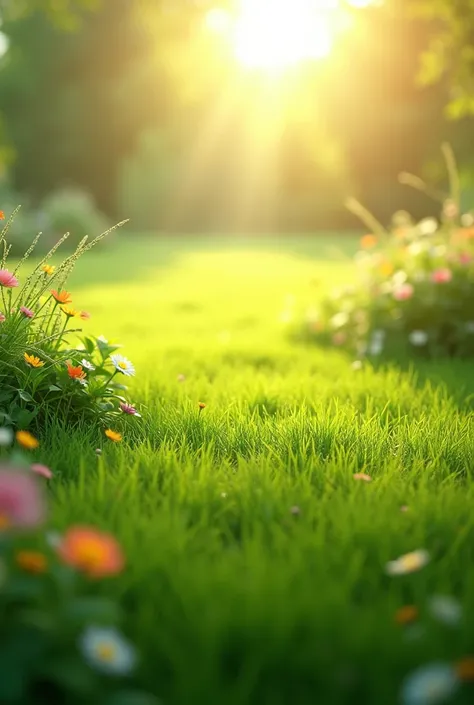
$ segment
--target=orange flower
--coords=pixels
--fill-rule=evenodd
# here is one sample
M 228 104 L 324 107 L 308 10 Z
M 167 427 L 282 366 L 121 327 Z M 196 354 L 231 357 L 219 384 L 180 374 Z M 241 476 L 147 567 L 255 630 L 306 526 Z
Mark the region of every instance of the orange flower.
M 5 216 L 4 211 L 0 210 L 0 220 L 4 220 L 5 218 Z
M 76 310 L 70 306 L 62 306 L 61 309 L 64 312 L 68 318 L 78 316 L 80 312 Z
M 24 448 L 29 450 L 39 448 L 39 442 L 32 434 L 27 431 L 18 431 L 16 434 L 16 439 L 19 444 Z
M 206 404 L 202 402 L 198 402 L 198 406 L 201 411 L 205 408 L 206 408 Z
M 62 304 L 68 304 L 72 302 L 72 298 L 71 294 L 66 291 L 63 291 L 51 290 L 51 294 L 54 299 L 55 299 L 57 303 Z
M 53 274 L 56 268 L 55 266 L 47 264 L 44 264 L 41 268 L 44 273 L 50 276 Z
M 58 549 L 59 556 L 65 563 L 85 573 L 90 577 L 97 578 L 118 574 L 124 567 L 124 557 L 121 549 L 115 538 L 110 535 L 89 527 L 71 527 L 66 533 Z
M 465 681 L 474 681 L 474 656 L 468 656 L 459 661 L 455 665 L 455 670 L 457 675 L 460 680 Z
M 395 621 L 399 624 L 404 626 L 412 623 L 417 620 L 419 615 L 419 611 L 417 607 L 413 605 L 408 605 L 398 609 L 395 615 Z
M 80 381 L 85 379 L 86 374 L 81 366 L 72 366 L 71 361 L 67 361 L 66 363 L 68 375 L 71 379 L 75 379 Z
M 25 351 L 24 355 L 24 359 L 27 364 L 34 368 L 39 368 L 45 365 L 45 361 L 41 361 L 39 357 L 32 355 L 28 355 Z
M 113 441 L 114 442 L 119 442 L 123 439 L 121 434 L 110 429 L 106 429 L 105 432 L 106 437 Z
M 26 572 L 38 574 L 44 573 L 47 568 L 47 561 L 46 557 L 43 553 L 36 551 L 30 551 L 25 550 L 17 552 L 15 559 L 18 566 Z
M 90 319 L 91 315 L 89 312 L 85 311 L 81 311 L 79 315 L 82 320 L 86 320 Z
M 370 249 L 376 246 L 378 241 L 376 236 L 372 234 L 368 234 L 364 236 L 360 239 L 360 244 L 363 249 Z

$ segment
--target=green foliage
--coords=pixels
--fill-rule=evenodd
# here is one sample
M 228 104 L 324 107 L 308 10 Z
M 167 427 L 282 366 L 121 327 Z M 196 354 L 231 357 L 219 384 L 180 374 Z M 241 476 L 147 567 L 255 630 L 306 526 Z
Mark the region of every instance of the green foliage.
M 89 314 L 72 308 L 70 294 L 63 288 L 77 261 L 84 253 L 96 245 L 109 231 L 88 242 L 87 236 L 82 239 L 73 253 L 57 266 L 51 264 L 50 260 L 66 237 L 63 237 L 26 277 L 17 294 L 13 293 L 19 285 L 17 276 L 34 250 L 39 236 L 33 242 L 13 272 L 7 270 L 9 247 L 6 238 L 14 213 L 2 232 L 0 243 L 3 253 L 0 269 L 0 291 L 3 311 L 0 317 L 0 424 L 8 426 L 26 428 L 35 420 L 44 424 L 48 418 L 56 416 L 70 424 L 86 420 L 97 427 L 105 428 L 113 424 L 122 424 L 121 417 L 127 415 L 139 415 L 134 407 L 120 407 L 127 402 L 119 393 L 127 388 L 116 380 L 117 374 L 134 375 L 133 366 L 122 356 L 114 354 L 119 346 L 110 344 L 102 338 L 84 337 L 79 345 L 76 340 L 79 329 L 73 327 L 75 320 L 88 318 Z
M 361 244 L 365 250 L 356 254 L 356 262 L 360 272 L 360 284 L 335 293 L 322 304 L 320 317 L 312 314 L 305 325 L 308 334 L 331 341 L 335 345 L 346 346 L 358 354 L 379 355 L 384 350 L 390 354 L 410 351 L 427 356 L 474 356 L 474 218 L 469 212 L 460 217 L 460 197 L 459 182 L 451 152 L 446 150 L 452 192 L 450 200 L 445 197 L 441 222 L 429 217 L 416 224 L 405 211 L 395 216 L 393 228 L 388 232 L 355 201 L 348 204 L 375 234 L 363 236 Z M 420 179 L 406 174 L 401 176 L 404 182 L 431 193 Z

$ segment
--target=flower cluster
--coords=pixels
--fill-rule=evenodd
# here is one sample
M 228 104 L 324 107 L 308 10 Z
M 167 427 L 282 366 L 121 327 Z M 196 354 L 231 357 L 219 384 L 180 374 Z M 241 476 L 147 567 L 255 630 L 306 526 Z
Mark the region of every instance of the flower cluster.
M 96 705 L 104 701 L 104 692 L 122 702 L 132 693 L 140 702 L 155 703 L 153 696 L 123 688 L 124 678 L 133 679 L 139 658 L 136 648 L 118 629 L 118 622 L 121 618 L 119 606 L 104 596 L 103 580 L 119 575 L 125 568 L 125 554 L 114 536 L 92 526 L 71 526 L 62 533 L 56 533 L 49 527 L 45 483 L 54 476 L 46 466 L 31 462 L 30 453 L 38 449 L 39 441 L 28 432 L 13 433 L 10 428 L 2 427 L 0 433 L 0 605 L 5 618 L 2 624 L 3 643 L 9 654 L 9 668 L 16 676 L 14 691 L 5 672 L 0 685 L 0 699 L 13 703 L 43 702 L 42 694 L 47 691 L 55 702 L 77 702 L 78 683 L 82 683 L 81 692 L 87 702 Z M 65 673 L 58 663 L 58 653 L 68 666 Z M 23 658 L 26 652 L 38 653 L 35 659 Z
M 397 353 L 404 351 L 431 357 L 446 355 L 464 357 L 474 355 L 474 216 L 469 213 L 461 214 L 453 200 L 446 199 L 440 219 L 427 218 L 415 224 L 407 213 L 398 213 L 394 218 L 392 227 L 388 232 L 380 227 L 377 235 L 370 234 L 363 237 L 355 259 L 360 283 L 336 292 L 323 301 L 316 315 L 313 308 L 305 323 L 305 332 L 335 346 L 346 347 L 358 355 L 379 356 L 384 352 Z
M 67 277 L 77 259 L 86 249 L 84 240 L 74 254 L 58 265 L 50 264 L 56 247 L 23 280 L 19 272 L 32 250 L 36 241 L 13 271 L 7 266 L 8 248 L 6 238 L 8 223 L 0 235 L 0 384 L 2 391 L 0 398 L 0 425 L 26 429 L 33 420 L 52 414 L 72 422 L 84 418 L 94 421 L 116 435 L 112 440 L 121 440 L 121 434 L 110 426 L 123 425 L 126 418 L 140 416 L 137 407 L 120 394 L 127 388 L 116 380 L 120 377 L 131 377 L 136 373 L 133 364 L 117 352 L 119 346 L 111 344 L 102 337 L 80 337 L 82 323 L 91 317 L 88 312 L 75 307 L 71 293 L 65 287 Z

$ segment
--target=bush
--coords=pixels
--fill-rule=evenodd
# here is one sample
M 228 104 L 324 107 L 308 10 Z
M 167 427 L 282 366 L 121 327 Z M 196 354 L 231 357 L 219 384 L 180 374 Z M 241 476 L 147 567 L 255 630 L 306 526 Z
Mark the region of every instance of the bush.
M 47 234 L 45 240 L 49 247 L 66 232 L 70 232 L 69 245 L 75 247 L 84 236 L 94 233 L 102 233 L 110 227 L 108 220 L 97 208 L 91 195 L 84 191 L 74 188 L 65 188 L 52 193 L 43 202 L 39 211 L 38 218 L 42 230 Z
M 362 238 L 360 251 L 356 254 L 356 264 L 359 275 L 359 283 L 324 300 L 317 315 L 309 315 L 304 325 L 305 333 L 311 337 L 347 348 L 359 355 L 379 356 L 384 352 L 398 355 L 405 352 L 432 357 L 445 355 L 462 357 L 474 355 L 474 217 L 468 213 L 460 216 L 457 177 L 449 150 L 445 149 L 451 176 L 452 196 L 444 199 L 441 219 L 429 218 L 415 224 L 407 213 L 396 214 L 391 229 L 386 230 L 357 202 L 351 201 L 349 207 L 372 227 L 372 233 Z M 405 174 L 402 178 L 404 182 L 430 192 L 429 188 L 420 180 Z
M 108 232 L 103 233 L 90 242 L 84 237 L 73 253 L 56 267 L 48 261 L 65 238 L 60 240 L 24 280 L 21 288 L 19 273 L 38 242 L 37 236 L 14 271 L 7 269 L 9 249 L 6 238 L 12 218 L 0 234 L 0 425 L 25 429 L 35 420 L 41 424 L 51 417 L 72 424 L 84 419 L 103 429 L 111 440 L 118 441 L 122 436 L 116 429 L 122 426 L 126 417 L 139 416 L 137 410 L 120 395 L 127 387 L 117 382 L 117 376 L 130 376 L 134 374 L 133 364 L 115 352 L 119 346 L 110 344 L 103 338 L 84 337 L 77 342 L 77 334 L 82 330 L 73 325 L 79 320 L 87 320 L 89 313 L 72 308 L 72 296 L 64 289 L 67 279 L 79 257 L 99 242 Z

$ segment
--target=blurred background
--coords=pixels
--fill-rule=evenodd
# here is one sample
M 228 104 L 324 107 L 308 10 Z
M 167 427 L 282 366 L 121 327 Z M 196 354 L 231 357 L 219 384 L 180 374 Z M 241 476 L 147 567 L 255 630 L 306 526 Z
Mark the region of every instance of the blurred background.
M 470 0 L 0 0 L 0 203 L 7 215 L 19 202 L 23 207 L 15 226 L 18 246 L 23 235 L 29 244 L 32 231 L 43 228 L 53 240 L 66 230 L 94 234 L 120 218 L 130 218 L 129 232 L 142 233 L 298 233 L 353 228 L 359 224 L 343 205 L 349 195 L 358 198 L 384 223 L 400 208 L 420 218 L 436 209 L 426 195 L 398 183 L 399 172 L 410 171 L 438 184 L 445 174 L 439 146 L 449 140 L 457 154 L 467 200 L 474 177 L 472 119 L 474 108 L 474 8 Z

